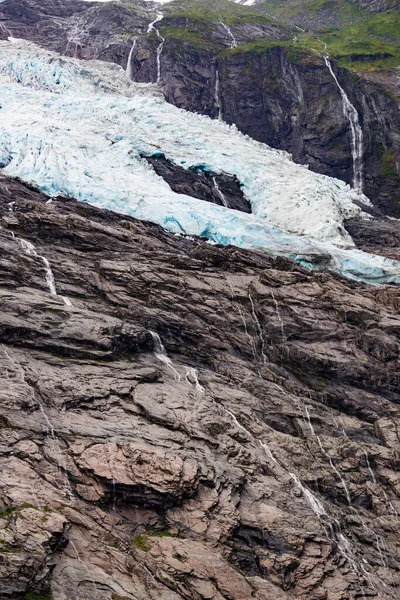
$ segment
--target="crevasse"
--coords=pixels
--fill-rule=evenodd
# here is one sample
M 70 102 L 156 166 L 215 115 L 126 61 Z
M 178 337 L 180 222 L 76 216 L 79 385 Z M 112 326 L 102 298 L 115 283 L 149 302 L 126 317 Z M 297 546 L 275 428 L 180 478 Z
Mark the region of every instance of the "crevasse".
M 286 255 L 309 267 L 322 266 L 371 283 L 400 282 L 400 263 L 358 251 L 344 227 L 346 218 L 364 215 L 354 202 L 361 196 L 341 181 L 311 172 L 305 167 L 294 164 L 287 153 L 272 149 L 243 135 L 233 126 L 176 108 L 165 101 L 154 85 L 130 83 L 121 67 L 96 61 L 83 63 L 75 59 L 63 58 L 23 41 L 0 42 L 0 165 L 4 174 L 29 182 L 51 196 L 62 194 L 158 224 L 173 232 L 204 236 L 215 242 L 247 248 L 261 248 L 270 253 Z M 215 173 L 236 174 L 252 207 L 251 215 L 207 203 L 173 191 L 141 156 L 161 154 L 185 169 L 194 166 Z M 364 196 L 360 197 L 366 203 L 370 201 Z

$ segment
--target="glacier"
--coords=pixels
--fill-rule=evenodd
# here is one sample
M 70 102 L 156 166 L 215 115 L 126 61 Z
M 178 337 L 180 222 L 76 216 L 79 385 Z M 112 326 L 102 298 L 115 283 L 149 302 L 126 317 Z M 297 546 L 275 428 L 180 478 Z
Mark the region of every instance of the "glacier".
M 11 39 L 0 43 L 0 167 L 3 175 L 17 177 L 41 190 L 50 197 L 65 195 L 144 220 L 154 222 L 175 233 L 202 236 L 213 242 L 260 250 L 271 254 L 288 256 L 308 268 L 328 268 L 351 278 L 373 284 L 400 283 L 400 262 L 358 251 L 343 224 L 350 217 L 369 218 L 355 202 L 369 203 L 368 199 L 341 181 L 311 172 L 305 167 L 294 163 L 286 152 L 273 149 L 240 133 L 235 126 L 176 108 L 166 102 L 157 86 L 130 82 L 122 68 L 114 64 L 65 58 L 24 41 Z M 162 155 L 182 168 L 196 167 L 215 174 L 225 173 L 237 176 L 254 212 L 250 215 L 173 192 L 142 156 Z

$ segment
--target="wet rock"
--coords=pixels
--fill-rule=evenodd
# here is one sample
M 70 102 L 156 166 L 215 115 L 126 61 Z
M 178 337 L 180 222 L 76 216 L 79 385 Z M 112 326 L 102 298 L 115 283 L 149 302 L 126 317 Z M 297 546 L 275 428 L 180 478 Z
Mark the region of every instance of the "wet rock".
M 213 598 L 304 599 L 347 600 L 366 593 L 372 599 L 392 600 L 398 596 L 400 488 L 398 450 L 400 436 L 398 355 L 400 330 L 398 289 L 393 286 L 370 288 L 327 273 L 309 273 L 289 260 L 173 235 L 156 226 L 64 198 L 51 201 L 15 181 L 0 180 L 0 295 L 1 299 L 0 386 L 0 566 L 1 594 L 15 600 L 33 593 L 58 600 L 83 600 Z M 18 238 L 29 239 L 49 261 L 60 297 L 49 294 L 42 262 L 23 253 Z M 167 355 L 156 355 L 151 331 L 159 333 Z

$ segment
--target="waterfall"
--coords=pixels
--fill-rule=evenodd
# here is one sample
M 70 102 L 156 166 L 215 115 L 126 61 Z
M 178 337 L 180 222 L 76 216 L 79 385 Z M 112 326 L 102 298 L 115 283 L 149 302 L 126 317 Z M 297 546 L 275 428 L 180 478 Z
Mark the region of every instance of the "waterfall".
M 215 103 L 218 110 L 218 118 L 219 120 L 223 120 L 222 113 L 222 109 L 220 99 L 220 80 L 218 67 L 216 67 L 215 80 L 215 94 L 214 92 L 215 99 Z
M 126 71 L 127 78 L 131 80 L 133 79 L 132 66 L 132 58 L 134 50 L 136 46 L 137 41 L 135 39 L 129 53 L 127 64 Z
M 229 206 L 224 194 L 223 193 L 220 189 L 217 182 L 216 177 L 213 177 L 213 181 L 215 189 L 217 193 L 221 200 L 224 207 L 229 208 Z
M 42 404 L 35 393 L 33 388 L 26 380 L 25 371 L 19 362 L 16 361 L 10 349 L 9 352 L 3 344 L 2 350 L 17 375 L 19 372 L 20 380 L 28 389 L 30 393 L 32 402 L 33 405 L 37 404 L 45 424 L 46 434 L 51 441 L 54 447 L 54 455 L 58 460 L 57 466 L 59 473 L 63 476 L 64 482 L 64 490 L 66 495 L 71 501 L 74 500 L 74 495 L 67 472 L 67 467 L 62 453 L 60 444 L 54 427 Z M 40 506 L 38 499 L 36 497 L 37 506 Z M 33 496 L 35 497 L 34 491 Z
M 264 338 L 262 326 L 258 317 L 256 313 L 255 308 L 254 302 L 249 289 L 248 294 L 249 299 L 251 306 L 252 315 L 256 326 L 261 344 L 261 351 L 262 363 L 265 365 L 268 361 L 267 357 L 264 350 L 265 348 L 265 338 Z
M 64 302 L 65 306 L 73 306 L 69 298 L 63 296 L 59 296 L 56 290 L 55 279 L 48 259 L 42 256 L 37 253 L 34 245 L 30 242 L 19 237 L 19 240 L 21 247 L 26 254 L 37 258 L 42 261 L 45 267 L 45 275 L 46 281 L 50 294 L 52 295 L 61 297 Z
M 353 165 L 353 187 L 361 192 L 363 191 L 363 133 L 359 121 L 359 117 L 357 111 L 350 101 L 346 93 L 340 84 L 329 60 L 326 56 L 323 56 L 325 63 L 331 74 L 339 90 L 341 95 L 344 115 L 347 119 L 350 125 L 351 139 L 351 149 Z
M 316 496 L 314 496 L 310 490 L 304 486 L 296 475 L 292 473 L 289 473 L 290 476 L 296 484 L 298 488 L 302 491 L 303 494 L 315 515 L 319 518 L 323 516 L 328 516 L 322 504 Z
M 162 41 L 161 42 L 157 48 L 156 61 L 157 59 L 157 78 L 156 82 L 159 86 L 160 85 L 161 79 L 161 56 L 163 48 L 163 46 L 165 42 L 165 38 L 162 37 L 157 29 L 156 31 L 158 36 Z
M 226 31 L 230 37 L 231 38 L 230 49 L 237 48 L 238 44 L 236 39 L 233 34 L 231 30 L 226 24 L 221 21 L 219 22 Z
M 257 354 L 253 338 L 250 334 L 248 330 L 246 319 L 239 303 L 237 303 L 236 306 L 243 324 L 245 333 L 249 341 L 252 353 L 254 359 L 257 359 Z M 226 275 L 226 279 L 230 289 L 231 293 L 231 299 L 233 304 L 234 298 L 234 289 L 231 280 Z
M 150 331 L 153 341 L 154 346 L 153 350 L 154 354 L 159 361 L 164 363 L 171 371 L 177 381 L 181 381 L 181 377 L 177 370 L 175 369 L 171 360 L 168 356 L 165 349 L 164 344 L 163 346 L 160 336 L 156 332 Z
M 316 436 L 315 431 L 311 421 L 310 413 L 309 412 L 308 407 L 309 406 L 305 405 L 305 411 L 307 420 L 310 430 L 312 436 Z
M 149 25 L 147 29 L 147 34 L 151 33 L 154 30 L 157 36 L 161 41 L 157 48 L 156 58 L 157 64 L 157 78 L 156 82 L 159 86 L 161 79 L 161 56 L 165 39 L 160 34 L 159 29 L 155 27 L 155 24 L 162 20 L 164 16 L 160 11 L 156 11 L 156 17 Z
M 273 290 L 271 288 L 271 295 L 275 305 L 276 314 L 278 318 L 280 325 L 282 342 L 282 346 L 286 349 L 287 355 L 289 358 L 289 349 L 287 345 L 287 338 L 285 332 L 283 320 L 279 309 L 279 305 L 277 301 Z
M 323 454 L 328 460 L 328 461 L 333 472 L 336 474 L 340 481 L 344 490 L 346 497 L 348 505 L 351 507 L 352 503 L 349 491 L 345 481 L 338 469 L 335 466 L 331 458 L 324 448 L 321 441 L 320 437 L 316 434 L 316 438 Z
M 162 20 L 164 15 L 160 11 L 156 11 L 156 17 L 148 26 L 147 30 L 147 34 L 152 33 L 150 32 L 154 29 L 156 32 L 155 24 L 161 20 Z
M 186 372 L 185 379 L 190 385 L 194 385 L 196 389 L 199 393 L 204 394 L 205 390 L 203 386 L 199 383 L 198 377 L 198 373 L 196 369 L 192 367 L 188 367 L 190 368 L 186 368 Z

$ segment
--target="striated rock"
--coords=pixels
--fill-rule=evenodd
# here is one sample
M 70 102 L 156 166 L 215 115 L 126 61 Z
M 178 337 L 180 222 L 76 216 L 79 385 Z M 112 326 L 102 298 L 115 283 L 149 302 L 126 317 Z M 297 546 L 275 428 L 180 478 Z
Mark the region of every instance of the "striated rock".
M 0 598 L 18 600 L 34 595 L 55 600 L 246 599 L 348 600 L 359 597 L 392 600 L 400 595 L 399 369 L 400 301 L 397 286 L 370 288 L 327 272 L 310 273 L 289 260 L 173 235 L 154 225 L 58 197 L 46 205 L 47 198 L 15 181 L 0 180 L 0 375 Z M 49 293 L 42 255 L 48 259 L 59 295 Z M 21 238 L 34 243 L 38 257 L 23 253 Z M 153 341 L 157 333 L 166 348 L 163 354 Z

